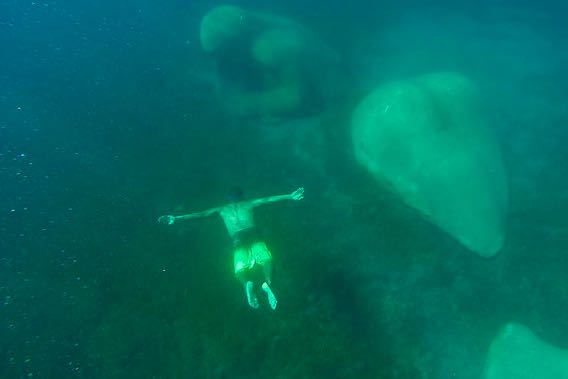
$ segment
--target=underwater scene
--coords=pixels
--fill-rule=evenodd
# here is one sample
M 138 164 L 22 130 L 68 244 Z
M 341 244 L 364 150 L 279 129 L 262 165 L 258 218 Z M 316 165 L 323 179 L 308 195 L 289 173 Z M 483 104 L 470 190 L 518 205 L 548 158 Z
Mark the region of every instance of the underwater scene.
M 568 379 L 568 30 L 566 23 L 567 6 L 558 1 L 354 1 L 295 0 L 218 2 L 197 0 L 134 1 L 4 0 L 0 4 L 0 378 L 205 379 L 303 378 L 444 379 Z

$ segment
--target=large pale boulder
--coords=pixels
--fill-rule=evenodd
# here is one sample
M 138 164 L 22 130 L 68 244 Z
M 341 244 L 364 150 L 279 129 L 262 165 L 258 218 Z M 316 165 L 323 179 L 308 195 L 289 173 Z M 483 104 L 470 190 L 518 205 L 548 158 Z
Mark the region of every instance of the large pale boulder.
M 483 379 L 568 379 L 568 351 L 553 346 L 542 340 L 526 327 L 520 324 L 510 323 L 504 327 L 491 343 L 484 372 Z
M 478 105 L 478 94 L 474 85 L 464 77 L 453 73 L 437 73 L 381 86 L 362 100 L 353 113 L 352 122 L 352 137 L 356 158 L 374 177 L 381 184 L 396 193 L 405 203 L 421 212 L 429 220 L 440 227 L 470 249 L 483 256 L 492 256 L 502 248 L 504 240 L 504 220 L 508 199 L 508 189 L 505 170 L 498 145 Z

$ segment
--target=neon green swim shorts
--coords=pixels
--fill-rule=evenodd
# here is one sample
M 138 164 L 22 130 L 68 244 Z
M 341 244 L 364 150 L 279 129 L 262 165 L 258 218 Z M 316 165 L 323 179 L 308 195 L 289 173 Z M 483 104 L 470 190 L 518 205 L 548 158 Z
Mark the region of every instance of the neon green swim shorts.
M 261 241 L 256 241 L 249 245 L 243 245 L 235 248 L 234 253 L 234 267 L 235 273 L 239 272 L 246 269 L 251 269 L 256 264 L 262 265 L 268 261 L 270 261 L 272 258 L 271 254 L 265 243 Z

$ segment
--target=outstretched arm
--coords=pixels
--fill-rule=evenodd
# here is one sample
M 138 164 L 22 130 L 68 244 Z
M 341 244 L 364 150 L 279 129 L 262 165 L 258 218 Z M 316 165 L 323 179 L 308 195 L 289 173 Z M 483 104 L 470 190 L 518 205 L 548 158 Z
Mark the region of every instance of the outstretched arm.
M 284 200 L 294 200 L 298 201 L 304 199 L 304 188 L 300 187 L 292 193 L 284 195 L 273 196 L 252 200 L 248 203 L 253 207 L 273 202 Z
M 211 215 L 220 211 L 220 208 L 214 208 L 200 212 L 177 216 L 169 215 L 160 216 L 158 219 L 159 223 L 170 225 L 177 221 L 190 219 L 204 217 Z

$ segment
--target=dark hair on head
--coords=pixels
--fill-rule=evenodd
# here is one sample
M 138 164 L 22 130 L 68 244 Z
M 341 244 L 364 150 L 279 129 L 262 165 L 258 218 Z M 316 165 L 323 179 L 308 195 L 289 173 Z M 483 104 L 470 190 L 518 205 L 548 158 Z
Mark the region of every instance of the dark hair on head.
M 227 195 L 227 199 L 232 202 L 238 202 L 244 199 L 244 192 L 242 188 L 238 186 L 234 186 L 236 187 L 231 188 Z

